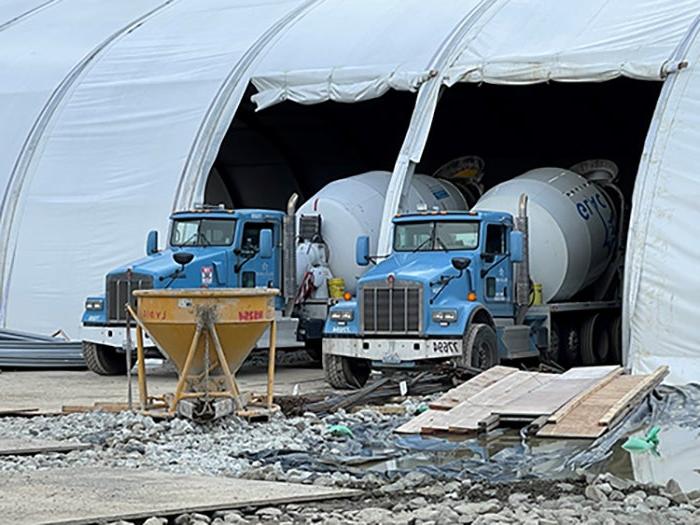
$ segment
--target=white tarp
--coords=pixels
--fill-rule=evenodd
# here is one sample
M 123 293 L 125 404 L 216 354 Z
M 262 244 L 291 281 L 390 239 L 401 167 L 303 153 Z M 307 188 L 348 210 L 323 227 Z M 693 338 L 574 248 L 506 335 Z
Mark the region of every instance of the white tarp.
M 163 7 L 133 28 L 116 35 L 73 80 L 42 131 L 35 151 L 29 157 L 9 243 L 4 248 L 10 257 L 6 277 L 6 326 L 49 333 L 61 328 L 76 338 L 85 296 L 103 291 L 105 271 L 142 255 L 146 232 L 153 227 L 164 233 L 188 155 L 211 106 L 236 63 L 270 26 L 303 4 L 297 0 L 268 0 L 264 2 L 212 0 L 163 3 Z M 77 2 L 92 4 L 103 12 L 90 15 L 115 29 L 102 29 L 102 40 L 138 16 L 122 14 L 131 2 L 119 2 L 114 13 L 101 1 L 72 0 L 72 6 L 60 2 L 26 21 L 37 25 L 24 33 L 24 40 L 40 39 L 47 67 L 28 60 L 15 66 L 13 55 L 19 51 L 30 56 L 32 43 L 0 44 L 3 63 L 0 75 L 9 70 L 3 65 L 12 64 L 13 76 L 21 73 L 12 103 L 3 97 L 2 107 L 33 119 L 42 107 L 43 99 L 21 102 L 24 91 L 32 95 L 33 76 L 54 88 L 68 68 L 64 64 L 56 79 L 46 77 L 54 72 L 51 59 L 75 63 L 96 44 L 71 54 L 81 18 L 86 16 Z M 27 129 L 4 125 L 1 132 L 27 138 Z M 16 147 L 11 151 L 3 147 L 4 166 L 10 167 L 17 156 Z M 22 32 L 21 22 L 8 30 Z M 8 86 L 2 78 L 0 91 Z M 69 14 L 79 19 L 65 21 Z M 17 122 L 18 116 L 2 122 Z M 63 35 L 54 33 L 62 26 Z
M 680 384 L 700 380 L 700 333 L 698 329 L 700 317 L 700 270 L 700 243 L 696 242 L 700 221 L 700 91 L 700 38 L 695 34 L 687 54 L 690 67 L 672 76 L 665 85 L 647 141 L 635 189 L 626 263 L 625 332 L 629 346 L 628 361 L 635 372 L 645 373 L 665 364 L 671 368 L 666 382 Z
M 461 54 L 448 72 L 447 84 L 459 81 L 516 84 L 542 82 L 551 80 L 568 81 L 603 81 L 622 76 L 650 80 L 662 78 L 661 67 L 684 36 L 694 19 L 700 12 L 700 5 L 697 0 L 660 1 L 656 0 L 588 0 L 584 2 L 555 0 L 511 0 L 474 34 Z

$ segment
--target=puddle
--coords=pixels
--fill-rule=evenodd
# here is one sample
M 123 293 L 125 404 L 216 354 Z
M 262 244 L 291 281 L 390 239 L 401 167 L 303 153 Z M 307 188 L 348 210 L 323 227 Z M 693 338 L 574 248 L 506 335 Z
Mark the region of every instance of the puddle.
M 666 388 L 663 395 L 638 408 L 625 423 L 596 442 L 588 440 L 522 439 L 516 429 L 499 429 L 486 438 L 468 438 L 451 435 L 436 437 L 409 436 L 396 438 L 394 444 L 401 452 L 393 457 L 364 465 L 365 470 L 390 474 L 419 470 L 430 471 L 455 476 L 465 475 L 497 481 L 504 481 L 532 477 L 556 479 L 570 477 L 580 466 L 593 473 L 609 472 L 619 477 L 643 483 L 664 484 L 670 479 L 675 479 L 685 491 L 700 490 L 700 427 L 697 416 L 700 408 L 700 389 L 693 385 L 682 388 Z M 655 451 L 643 452 L 629 452 L 621 447 L 630 435 L 643 435 L 653 425 L 660 425 L 659 445 Z

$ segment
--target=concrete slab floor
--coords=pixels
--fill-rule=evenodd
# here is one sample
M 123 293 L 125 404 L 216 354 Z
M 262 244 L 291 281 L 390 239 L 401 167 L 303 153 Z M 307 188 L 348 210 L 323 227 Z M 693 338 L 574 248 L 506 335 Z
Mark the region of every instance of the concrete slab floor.
M 93 468 L 68 468 L 8 474 L 0 477 L 0 514 L 3 523 L 23 524 L 81 524 L 145 518 L 155 515 L 168 515 L 238 508 L 245 506 L 258 506 L 349 497 L 359 494 L 359 491 L 309 485 L 202 476 L 188 476 L 140 470 Z
M 127 401 L 127 384 L 125 376 L 101 376 L 89 371 L 55 371 L 3 371 L 0 375 L 0 412 L 7 410 L 38 409 L 39 412 L 60 412 L 64 405 L 92 405 L 96 402 L 123 403 Z M 308 367 L 286 367 L 277 369 L 275 384 L 275 393 L 279 395 L 296 393 L 305 394 L 329 389 L 323 378 L 323 369 Z M 247 368 L 240 371 L 236 376 L 242 392 L 265 393 L 267 381 L 266 368 Z M 175 391 L 176 377 L 175 372 L 166 374 L 160 373 L 149 373 L 148 380 L 149 394 L 156 395 Z M 137 375 L 133 376 L 133 392 L 134 400 L 138 399 Z

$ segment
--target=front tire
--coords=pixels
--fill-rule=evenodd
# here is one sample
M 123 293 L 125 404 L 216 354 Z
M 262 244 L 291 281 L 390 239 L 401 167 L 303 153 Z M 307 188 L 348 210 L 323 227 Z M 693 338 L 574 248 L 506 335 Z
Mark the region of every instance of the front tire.
M 495 330 L 487 324 L 473 323 L 468 328 L 464 338 L 464 344 L 462 361 L 472 367 L 485 370 L 498 364 L 499 360 L 498 355 L 498 344 Z
M 322 354 L 322 364 L 326 381 L 335 389 L 357 389 L 363 387 L 366 383 L 369 377 L 371 369 L 369 363 L 365 360 L 327 354 Z
M 92 371 L 100 375 L 110 376 L 111 375 L 125 375 L 127 370 L 125 356 L 119 353 L 111 347 L 90 342 L 82 341 L 82 351 L 84 360 L 88 368 Z

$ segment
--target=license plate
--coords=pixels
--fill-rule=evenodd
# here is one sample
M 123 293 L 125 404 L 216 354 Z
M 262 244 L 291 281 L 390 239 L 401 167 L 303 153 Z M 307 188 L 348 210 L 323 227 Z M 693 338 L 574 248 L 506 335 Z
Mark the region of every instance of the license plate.
M 437 340 L 432 342 L 432 350 L 434 353 L 450 355 L 461 354 L 461 342 L 454 340 Z

